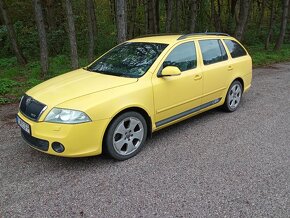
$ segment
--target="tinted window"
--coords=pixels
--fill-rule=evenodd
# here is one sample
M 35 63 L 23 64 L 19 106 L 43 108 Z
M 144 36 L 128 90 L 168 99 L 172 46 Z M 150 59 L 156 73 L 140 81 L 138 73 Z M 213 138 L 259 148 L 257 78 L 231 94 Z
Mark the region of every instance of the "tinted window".
M 94 72 L 100 73 L 118 76 L 131 77 L 139 77 L 146 73 L 147 71 L 161 53 L 167 46 L 167 44 L 151 43 L 128 42 L 118 46 L 110 51 L 102 57 L 94 62 L 91 66 L 86 69 Z
M 175 66 L 179 68 L 181 70 L 179 71 L 184 71 L 192 69 L 196 67 L 197 60 L 196 57 L 196 51 L 195 46 L 193 42 L 188 42 L 183 44 L 182 44 L 173 49 L 173 50 L 168 56 L 164 62 L 163 65 L 163 67 L 170 66 Z
M 245 56 L 247 54 L 245 50 L 244 50 L 240 44 L 232 40 L 224 40 L 225 43 L 229 50 L 232 57 L 233 58 L 242 57 L 240 56 Z
M 215 63 L 229 59 L 228 58 L 225 49 L 223 45 L 220 40 L 200 40 L 199 43 L 201 48 L 203 59 L 204 66 L 205 65 L 207 65 Z

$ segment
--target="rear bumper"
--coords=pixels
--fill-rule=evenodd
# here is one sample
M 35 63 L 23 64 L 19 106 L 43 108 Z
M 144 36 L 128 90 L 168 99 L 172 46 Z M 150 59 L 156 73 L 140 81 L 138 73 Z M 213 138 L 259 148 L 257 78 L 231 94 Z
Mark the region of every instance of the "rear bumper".
M 19 112 L 18 115 L 19 117 L 30 125 L 31 129 L 31 135 L 30 135 L 22 131 L 22 136 L 27 143 L 33 148 L 42 152 L 49 154 L 58 156 L 71 157 L 79 157 L 92 156 L 97 155 L 102 153 L 102 143 L 105 130 L 110 120 L 108 119 L 79 124 L 60 124 L 44 122 L 35 122 L 30 120 L 24 116 Z M 62 144 L 66 148 L 62 153 L 58 153 L 52 149 L 52 142 L 58 142 Z
M 244 83 L 245 88 L 244 86 L 244 92 L 246 92 L 250 89 L 252 81 L 252 73 L 247 74 L 244 78 L 243 77 Z

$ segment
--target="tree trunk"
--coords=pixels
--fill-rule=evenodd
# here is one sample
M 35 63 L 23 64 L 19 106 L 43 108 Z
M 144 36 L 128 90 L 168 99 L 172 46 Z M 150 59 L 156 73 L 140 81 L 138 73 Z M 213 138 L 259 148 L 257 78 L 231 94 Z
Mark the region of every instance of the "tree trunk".
M 155 34 L 159 32 L 159 0 L 148 0 L 148 32 L 151 34 Z
M 261 10 L 258 23 L 258 30 L 262 30 L 261 29 L 263 22 L 265 11 L 266 4 L 266 0 L 262 0 Z
M 46 32 L 44 24 L 44 17 L 43 15 L 41 1 L 39 0 L 33 0 L 35 15 L 36 22 L 38 31 L 40 46 L 40 55 L 41 69 L 42 75 L 43 77 L 47 75 L 48 71 L 48 66 L 49 68 L 48 61 L 48 50 L 47 43 Z
M 179 24 L 180 16 L 180 6 L 179 1 L 181 0 L 175 0 L 175 5 L 174 9 L 175 7 L 174 12 L 175 12 L 174 15 L 175 20 L 174 21 L 174 31 L 178 33 L 179 31 L 180 33 L 180 24 L 179 26 L 180 22 Z
M 95 5 L 95 1 L 93 0 L 91 0 L 92 4 L 91 10 L 92 24 L 93 33 L 96 38 L 96 36 L 98 31 L 97 24 L 96 9 Z
M 73 69 L 77 69 L 78 67 L 78 59 L 77 44 L 75 26 L 74 19 L 74 15 L 72 9 L 72 5 L 71 0 L 65 0 L 65 8 L 67 17 L 68 27 L 68 32 L 70 44 L 71 54 L 71 65 Z
M 231 0 L 231 7 L 230 5 L 231 9 L 231 14 L 232 18 L 234 18 L 236 9 L 237 1 L 239 0 Z
M 155 0 L 155 27 L 156 33 L 159 33 L 160 31 L 160 11 L 159 0 Z
M 174 0 L 167 0 L 167 4 L 166 17 L 166 31 L 167 33 L 172 32 L 172 24 L 173 10 Z
M 245 30 L 247 22 L 249 15 L 250 6 L 251 0 L 241 0 L 240 3 L 240 8 L 239 13 L 238 20 L 235 31 L 235 36 L 238 40 L 242 40 Z
M 190 9 L 191 7 L 190 14 L 191 14 L 190 19 L 191 17 L 190 24 L 190 31 L 192 34 L 195 30 L 196 23 L 197 9 L 197 0 L 191 0 L 191 5 Z
M 114 25 L 116 22 L 116 16 L 115 18 L 116 14 L 116 7 L 115 0 L 109 0 L 110 10 L 110 14 L 113 19 Z
M 137 0 L 131 0 L 130 3 L 129 9 L 130 13 L 129 26 L 128 35 L 130 39 L 134 37 L 135 33 L 136 16 L 137 4 Z
M 277 41 L 275 45 L 274 50 L 280 50 L 283 43 L 286 31 L 287 26 L 288 12 L 289 0 L 284 0 L 283 3 L 283 13 L 281 22 L 280 33 Z
M 153 23 L 155 23 L 154 18 L 155 20 L 154 14 L 155 16 L 154 9 L 154 0 L 148 0 L 148 32 L 149 34 L 153 34 L 156 33 L 154 28 L 155 24 Z
M 0 11 L 2 15 L 3 19 L 4 24 L 5 23 L 8 33 L 11 43 L 12 47 L 18 62 L 20 65 L 24 65 L 28 63 L 27 62 L 18 44 L 16 34 L 12 23 L 9 14 L 7 6 L 5 2 L 5 0 L 0 0 Z
M 124 0 L 116 0 L 116 19 L 117 27 L 118 43 L 122 43 L 122 42 L 126 41 L 127 31 L 127 25 L 126 8 L 126 1 Z
M 149 7 L 148 2 L 147 0 L 143 0 L 144 2 L 143 1 L 144 5 L 144 17 L 145 23 L 144 21 L 145 29 L 145 34 L 148 34 L 149 32 L 149 18 L 148 13 L 149 15 Z
M 57 28 L 56 17 L 55 8 L 56 10 L 55 4 L 56 4 L 55 0 L 45 0 L 43 1 L 44 5 L 44 6 L 46 13 L 48 30 L 53 30 Z
M 88 56 L 89 62 L 93 61 L 94 59 L 95 42 L 96 38 L 97 30 L 96 23 L 95 6 L 94 0 L 86 0 L 87 13 L 88 27 L 89 42 L 88 51 Z
M 225 25 L 225 30 L 223 31 L 227 31 L 226 32 L 231 34 L 233 30 L 232 31 L 235 21 L 236 20 L 234 20 L 236 16 L 235 16 L 237 0 L 227 0 L 227 8 L 228 6 L 227 13 L 227 25 Z
M 215 2 L 214 0 L 211 0 L 211 10 L 213 23 L 215 27 L 215 31 L 220 32 L 221 32 L 222 28 L 221 19 L 221 9 L 220 2 L 219 0 L 217 1 L 218 5 L 218 11 L 216 11 Z
M 270 19 L 268 32 L 265 44 L 265 49 L 268 50 L 270 42 L 271 37 L 272 35 L 274 23 L 275 17 L 275 13 L 274 0 L 272 0 L 271 3 L 271 8 Z

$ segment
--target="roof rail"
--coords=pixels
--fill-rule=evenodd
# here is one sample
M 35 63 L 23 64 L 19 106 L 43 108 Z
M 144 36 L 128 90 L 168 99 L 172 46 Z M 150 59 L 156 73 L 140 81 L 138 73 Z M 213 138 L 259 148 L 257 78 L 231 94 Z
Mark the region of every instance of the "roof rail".
M 186 34 L 181 36 L 176 40 L 180 40 L 188 38 L 187 37 L 199 35 L 208 35 L 223 36 L 230 36 L 230 35 L 226 33 L 214 32 L 206 32 L 204 33 L 194 33 Z
M 164 36 L 177 35 L 181 35 L 177 33 L 161 33 L 159 34 L 151 34 L 141 35 L 133 38 L 140 38 L 149 37 L 160 36 Z

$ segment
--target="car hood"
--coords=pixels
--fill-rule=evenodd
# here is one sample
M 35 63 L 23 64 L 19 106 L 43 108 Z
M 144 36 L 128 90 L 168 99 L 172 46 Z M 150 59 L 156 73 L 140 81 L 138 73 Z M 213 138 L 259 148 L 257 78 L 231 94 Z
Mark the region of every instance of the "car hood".
M 88 71 L 81 69 L 80 69 L 61 75 L 46 81 L 36 86 L 28 91 L 27 94 L 32 97 L 38 101 L 43 103 L 49 106 L 55 106 L 66 101 L 86 95 L 93 93 L 98 92 L 133 83 L 139 80 L 136 78 L 130 78 L 107 75 Z

